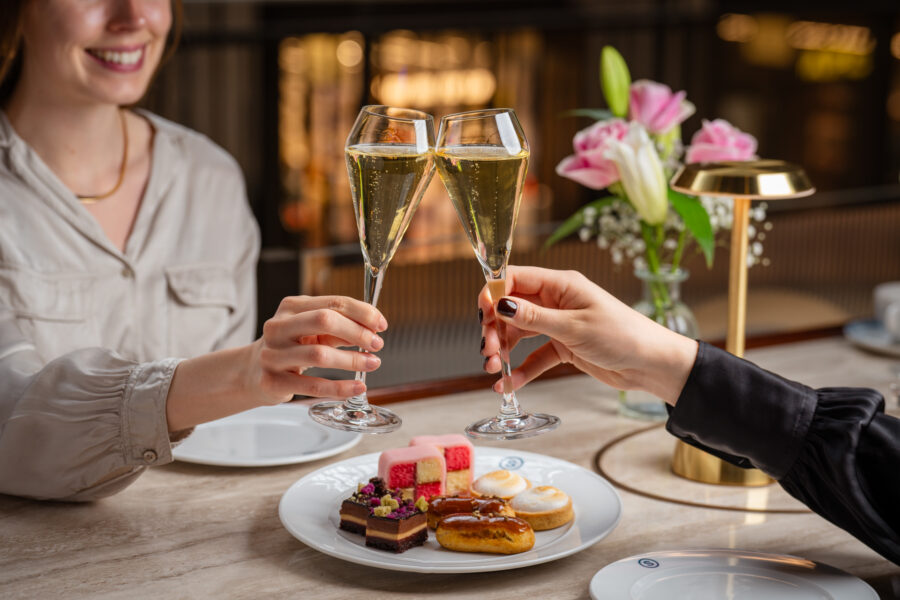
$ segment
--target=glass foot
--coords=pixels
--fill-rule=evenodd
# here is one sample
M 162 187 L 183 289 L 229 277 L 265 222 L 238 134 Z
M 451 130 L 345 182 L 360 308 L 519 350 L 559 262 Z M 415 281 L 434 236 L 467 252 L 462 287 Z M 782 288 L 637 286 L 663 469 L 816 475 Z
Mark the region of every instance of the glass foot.
M 345 401 L 334 400 L 317 403 L 309 408 L 309 415 L 316 422 L 335 429 L 372 434 L 382 434 L 391 432 L 401 427 L 402 421 L 398 415 L 388 409 L 368 404 L 361 406 L 355 406 Z
M 560 420 L 557 416 L 539 413 L 530 414 L 526 413 L 518 417 L 508 417 L 504 418 L 496 417 L 488 418 L 471 424 L 465 430 L 466 435 L 472 438 L 495 440 L 520 439 L 531 437 L 554 430 L 560 425 Z

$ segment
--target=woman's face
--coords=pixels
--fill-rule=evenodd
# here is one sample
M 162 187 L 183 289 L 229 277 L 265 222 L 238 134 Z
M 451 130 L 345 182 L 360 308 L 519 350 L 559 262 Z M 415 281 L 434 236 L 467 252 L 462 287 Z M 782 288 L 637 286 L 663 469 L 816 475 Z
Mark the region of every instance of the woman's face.
M 42 90 L 73 102 L 132 104 L 142 97 L 160 60 L 172 19 L 171 0 L 30 0 L 26 8 L 24 32 L 24 76 L 37 79 Z

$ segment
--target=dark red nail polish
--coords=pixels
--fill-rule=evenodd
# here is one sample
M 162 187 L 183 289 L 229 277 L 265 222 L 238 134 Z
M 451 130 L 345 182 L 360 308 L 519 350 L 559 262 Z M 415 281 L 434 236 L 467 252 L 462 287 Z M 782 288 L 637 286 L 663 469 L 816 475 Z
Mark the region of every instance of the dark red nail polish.
M 485 347 L 486 343 L 486 338 L 484 337 L 481 338 L 480 349 L 483 351 Z
M 478 318 L 480 324 L 483 320 L 483 311 L 480 307 L 478 310 Z
M 488 361 L 489 361 L 490 357 L 485 357 L 483 361 L 483 369 L 485 369 Z
M 517 311 L 518 307 L 517 303 L 507 298 L 502 298 L 497 305 L 497 312 L 504 316 L 509 317 L 514 317 Z

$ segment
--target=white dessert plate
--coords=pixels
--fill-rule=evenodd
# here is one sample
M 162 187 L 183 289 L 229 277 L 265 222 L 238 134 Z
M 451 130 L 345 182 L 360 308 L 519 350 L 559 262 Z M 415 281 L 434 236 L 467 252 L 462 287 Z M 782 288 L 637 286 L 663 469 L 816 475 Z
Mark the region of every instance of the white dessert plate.
M 279 506 L 279 516 L 286 529 L 303 543 L 328 555 L 351 562 L 391 570 L 428 573 L 464 573 L 498 571 L 529 566 L 559 559 L 589 547 L 610 533 L 618 523 L 621 515 L 621 500 L 609 482 L 595 473 L 566 461 L 534 453 L 497 448 L 475 447 L 475 476 L 499 469 L 514 471 L 531 480 L 534 485 L 552 485 L 564 491 L 572 498 L 575 517 L 573 521 L 557 529 L 535 532 L 535 545 L 530 551 L 511 555 L 454 552 L 443 548 L 437 543 L 431 529 L 425 545 L 397 554 L 365 546 L 365 537 L 339 530 L 339 509 L 342 501 L 355 490 L 359 482 L 365 482 L 377 474 L 378 453 L 367 454 L 326 466 L 300 479 L 285 492 Z
M 873 319 L 863 319 L 847 323 L 844 328 L 844 336 L 853 343 L 862 348 L 874 352 L 894 356 L 900 356 L 900 343 L 887 331 L 879 320 Z
M 870 586 L 858 578 L 830 566 L 796 557 L 726 549 L 661 551 L 626 558 L 607 565 L 592 578 L 589 588 L 591 600 L 616 600 L 627 598 L 634 600 L 661 600 L 680 599 L 703 600 L 878 600 L 878 596 Z
M 234 467 L 258 467 L 275 466 L 307 462 L 334 455 L 355 446 L 361 439 L 361 434 L 336 430 L 315 423 L 308 415 L 307 406 L 298 404 L 283 404 L 275 406 L 263 406 L 197 426 L 194 432 L 174 449 L 173 454 L 177 460 L 208 465 Z

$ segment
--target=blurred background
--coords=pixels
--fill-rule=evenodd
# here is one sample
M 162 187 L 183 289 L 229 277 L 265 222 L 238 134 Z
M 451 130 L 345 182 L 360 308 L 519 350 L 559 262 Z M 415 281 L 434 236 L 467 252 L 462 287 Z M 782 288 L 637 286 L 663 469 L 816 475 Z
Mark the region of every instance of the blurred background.
M 819 191 L 812 197 L 769 204 L 762 263 L 749 270 L 748 337 L 837 326 L 872 313 L 871 291 L 878 282 L 900 279 L 900 4 L 897 0 L 842 2 L 737 2 L 706 0 L 474 0 L 442 1 L 305 0 L 201 2 L 185 0 L 185 25 L 179 49 L 160 74 L 144 104 L 154 112 L 204 133 L 235 156 L 245 172 L 250 200 L 262 231 L 263 248 L 259 270 L 259 323 L 272 315 L 283 295 L 340 293 L 362 298 L 362 265 L 343 155 L 343 143 L 361 105 L 375 103 L 419 108 L 439 118 L 447 113 L 493 106 L 514 107 L 529 139 L 533 153 L 511 262 L 579 270 L 630 304 L 639 298 L 640 287 L 629 264 L 613 265 L 609 253 L 574 237 L 543 251 L 541 247 L 548 234 L 575 209 L 600 195 L 554 174 L 555 165 L 572 151 L 572 135 L 592 121 L 563 114 L 574 108 L 604 106 L 598 79 L 601 47 L 614 44 L 629 64 L 634 79 L 650 78 L 685 92 L 698 110 L 682 127 L 687 141 L 705 118 L 722 117 L 758 138 L 760 155 L 802 164 Z M 380 306 L 391 323 L 381 369 L 369 377 L 372 387 L 445 379 L 481 372 L 475 297 L 484 281 L 439 178 L 435 177 L 387 274 Z M 710 271 L 698 256 L 685 262 L 691 273 L 682 296 L 697 315 L 704 340 L 725 338 L 728 250 L 720 249 Z

